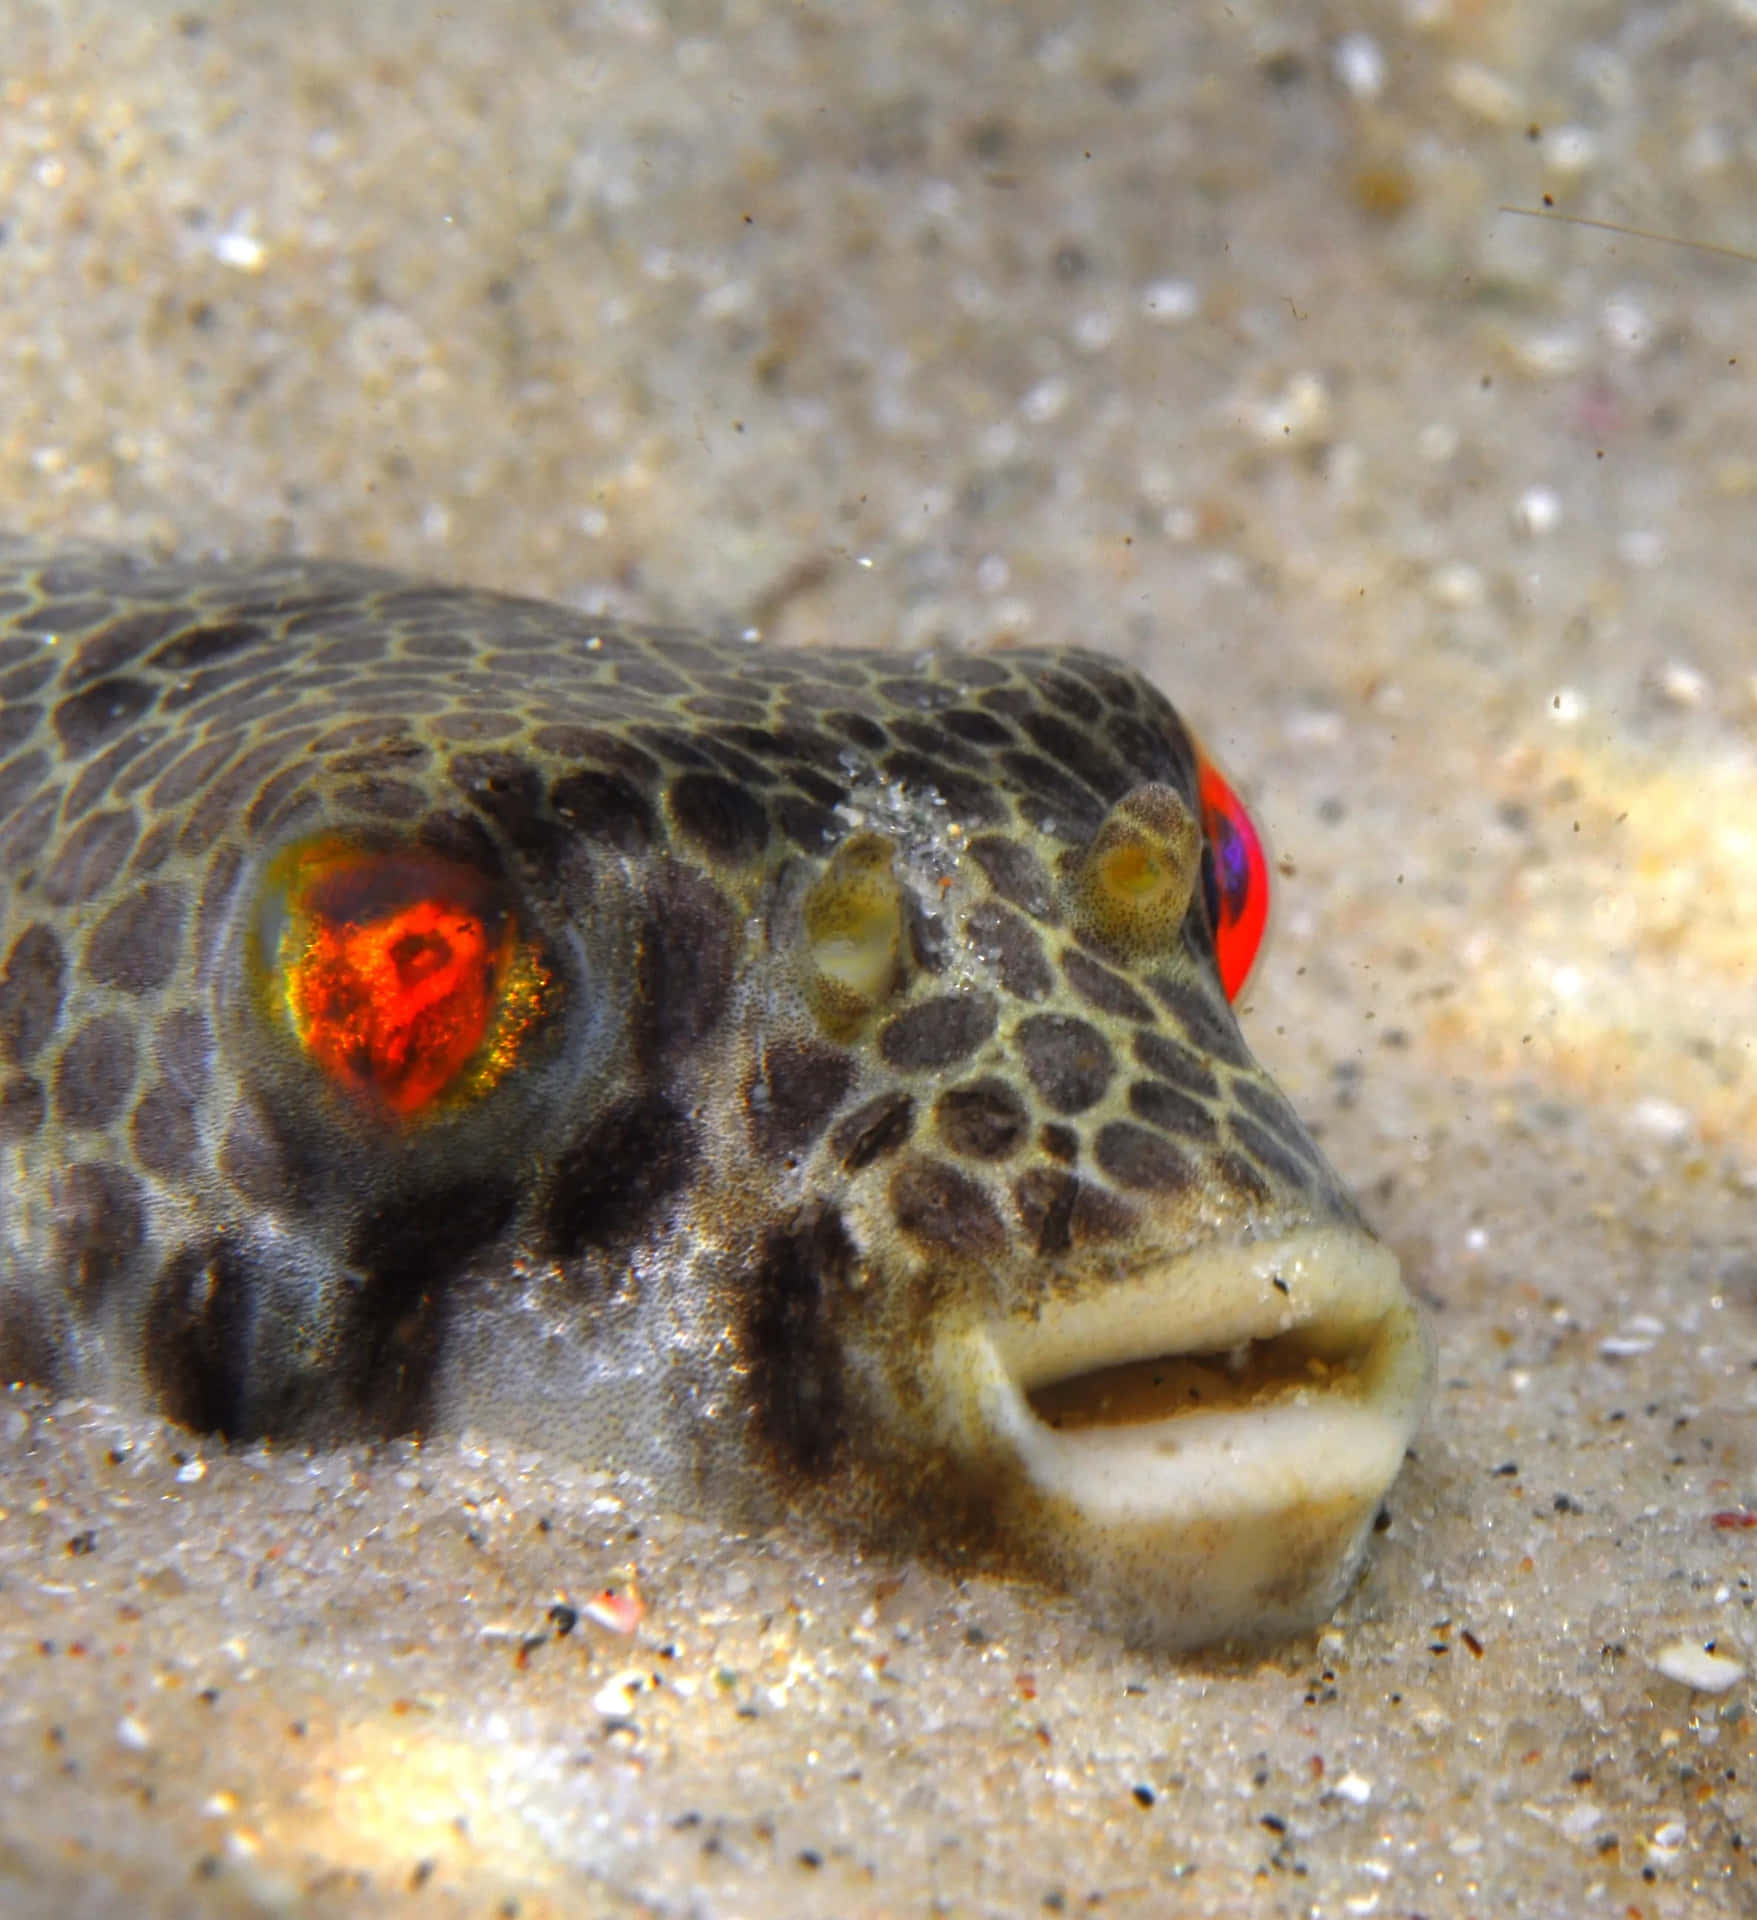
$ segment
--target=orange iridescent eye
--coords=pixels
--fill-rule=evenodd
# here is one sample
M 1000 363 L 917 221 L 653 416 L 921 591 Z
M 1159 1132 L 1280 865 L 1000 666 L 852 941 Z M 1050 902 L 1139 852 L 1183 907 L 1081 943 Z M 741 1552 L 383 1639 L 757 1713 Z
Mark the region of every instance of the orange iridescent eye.
M 1222 986 L 1229 1000 L 1237 1000 L 1260 948 L 1267 919 L 1270 887 L 1267 861 L 1257 832 L 1239 797 L 1205 756 L 1198 755 L 1200 805 L 1209 858 L 1203 861 L 1203 885 Z
M 511 1065 L 544 998 L 549 978 L 533 954 L 521 947 L 512 915 L 483 874 L 425 853 L 379 853 L 327 839 L 293 850 L 273 874 L 281 922 L 270 965 L 272 987 L 303 1051 L 334 1081 L 400 1119 L 419 1117 L 450 1096 L 483 1091 Z

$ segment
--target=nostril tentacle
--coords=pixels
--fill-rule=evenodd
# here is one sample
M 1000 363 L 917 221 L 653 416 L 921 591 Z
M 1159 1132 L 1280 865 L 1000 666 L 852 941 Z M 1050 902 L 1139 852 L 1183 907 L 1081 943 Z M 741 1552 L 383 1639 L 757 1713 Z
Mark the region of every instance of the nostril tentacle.
M 1071 877 L 1071 908 L 1077 927 L 1126 957 L 1140 958 L 1171 949 L 1188 910 L 1200 869 L 1201 829 L 1188 803 L 1174 788 L 1154 781 L 1133 788 L 1113 807 L 1086 848 L 1076 856 Z

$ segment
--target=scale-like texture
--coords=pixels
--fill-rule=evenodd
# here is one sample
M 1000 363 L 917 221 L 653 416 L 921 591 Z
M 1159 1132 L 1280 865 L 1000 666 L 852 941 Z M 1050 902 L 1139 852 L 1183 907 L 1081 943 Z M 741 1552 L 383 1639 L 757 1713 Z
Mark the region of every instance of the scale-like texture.
M 1159 951 L 1129 960 L 1081 925 L 1068 875 L 1117 802 L 1150 782 L 1196 804 L 1195 752 L 1173 708 L 1137 674 L 1080 650 L 931 655 L 780 651 L 741 640 L 612 625 L 566 609 L 337 566 L 174 567 L 0 549 L 0 1369 L 116 1397 L 225 1434 L 311 1438 L 476 1423 L 642 1470 L 675 1494 L 760 1513 L 800 1499 L 866 1526 L 985 1552 L 984 1505 L 938 1439 L 923 1355 L 960 1315 L 1031 1315 L 1209 1243 L 1248 1242 L 1315 1222 L 1363 1232 L 1303 1127 L 1245 1050 L 1217 978 L 1202 887 Z M 547 989 L 503 1068 L 411 1123 L 336 1085 L 298 1045 L 274 971 L 274 860 L 291 845 L 337 841 L 378 853 L 414 850 L 480 877 L 541 963 Z M 900 919 L 895 961 L 849 995 L 832 987 L 840 898 L 873 878 L 831 868 L 856 833 Z

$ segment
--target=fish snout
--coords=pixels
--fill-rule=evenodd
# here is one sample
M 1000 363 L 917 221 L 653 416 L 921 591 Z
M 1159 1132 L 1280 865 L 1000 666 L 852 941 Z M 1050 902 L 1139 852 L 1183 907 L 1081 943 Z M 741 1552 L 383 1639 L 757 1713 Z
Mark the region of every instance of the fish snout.
M 1378 1511 L 1418 1423 L 1431 1375 L 1431 1345 L 1392 1254 L 1359 1225 L 1332 1219 L 1263 1242 L 1207 1243 L 1075 1297 L 1045 1298 L 1029 1311 L 971 1319 L 939 1336 L 932 1359 L 949 1448 L 992 1491 L 994 1531 L 1024 1568 L 1089 1599 L 1102 1620 L 1140 1642 L 1177 1650 L 1225 1639 L 1263 1640 L 1311 1628 L 1333 1609 L 1354 1577 Z

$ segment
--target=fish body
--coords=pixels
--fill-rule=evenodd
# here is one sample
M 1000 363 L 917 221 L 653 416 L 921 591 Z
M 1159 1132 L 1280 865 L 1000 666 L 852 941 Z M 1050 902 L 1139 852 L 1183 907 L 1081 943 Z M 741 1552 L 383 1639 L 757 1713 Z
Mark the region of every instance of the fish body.
M 1262 918 L 1223 789 L 1169 703 L 1137 673 L 1077 649 L 935 654 L 779 650 L 338 565 L 163 566 L 103 552 L 0 549 L 0 1373 L 149 1408 L 209 1432 L 327 1444 L 363 1434 L 479 1428 L 630 1471 L 676 1502 L 752 1525 L 797 1512 L 892 1549 L 1023 1575 L 1080 1593 L 1123 1632 L 1167 1646 L 1286 1632 L 1323 1616 L 1347 1584 L 1421 1408 L 1428 1348 L 1397 1270 L 1236 1028 L 1234 921 Z

